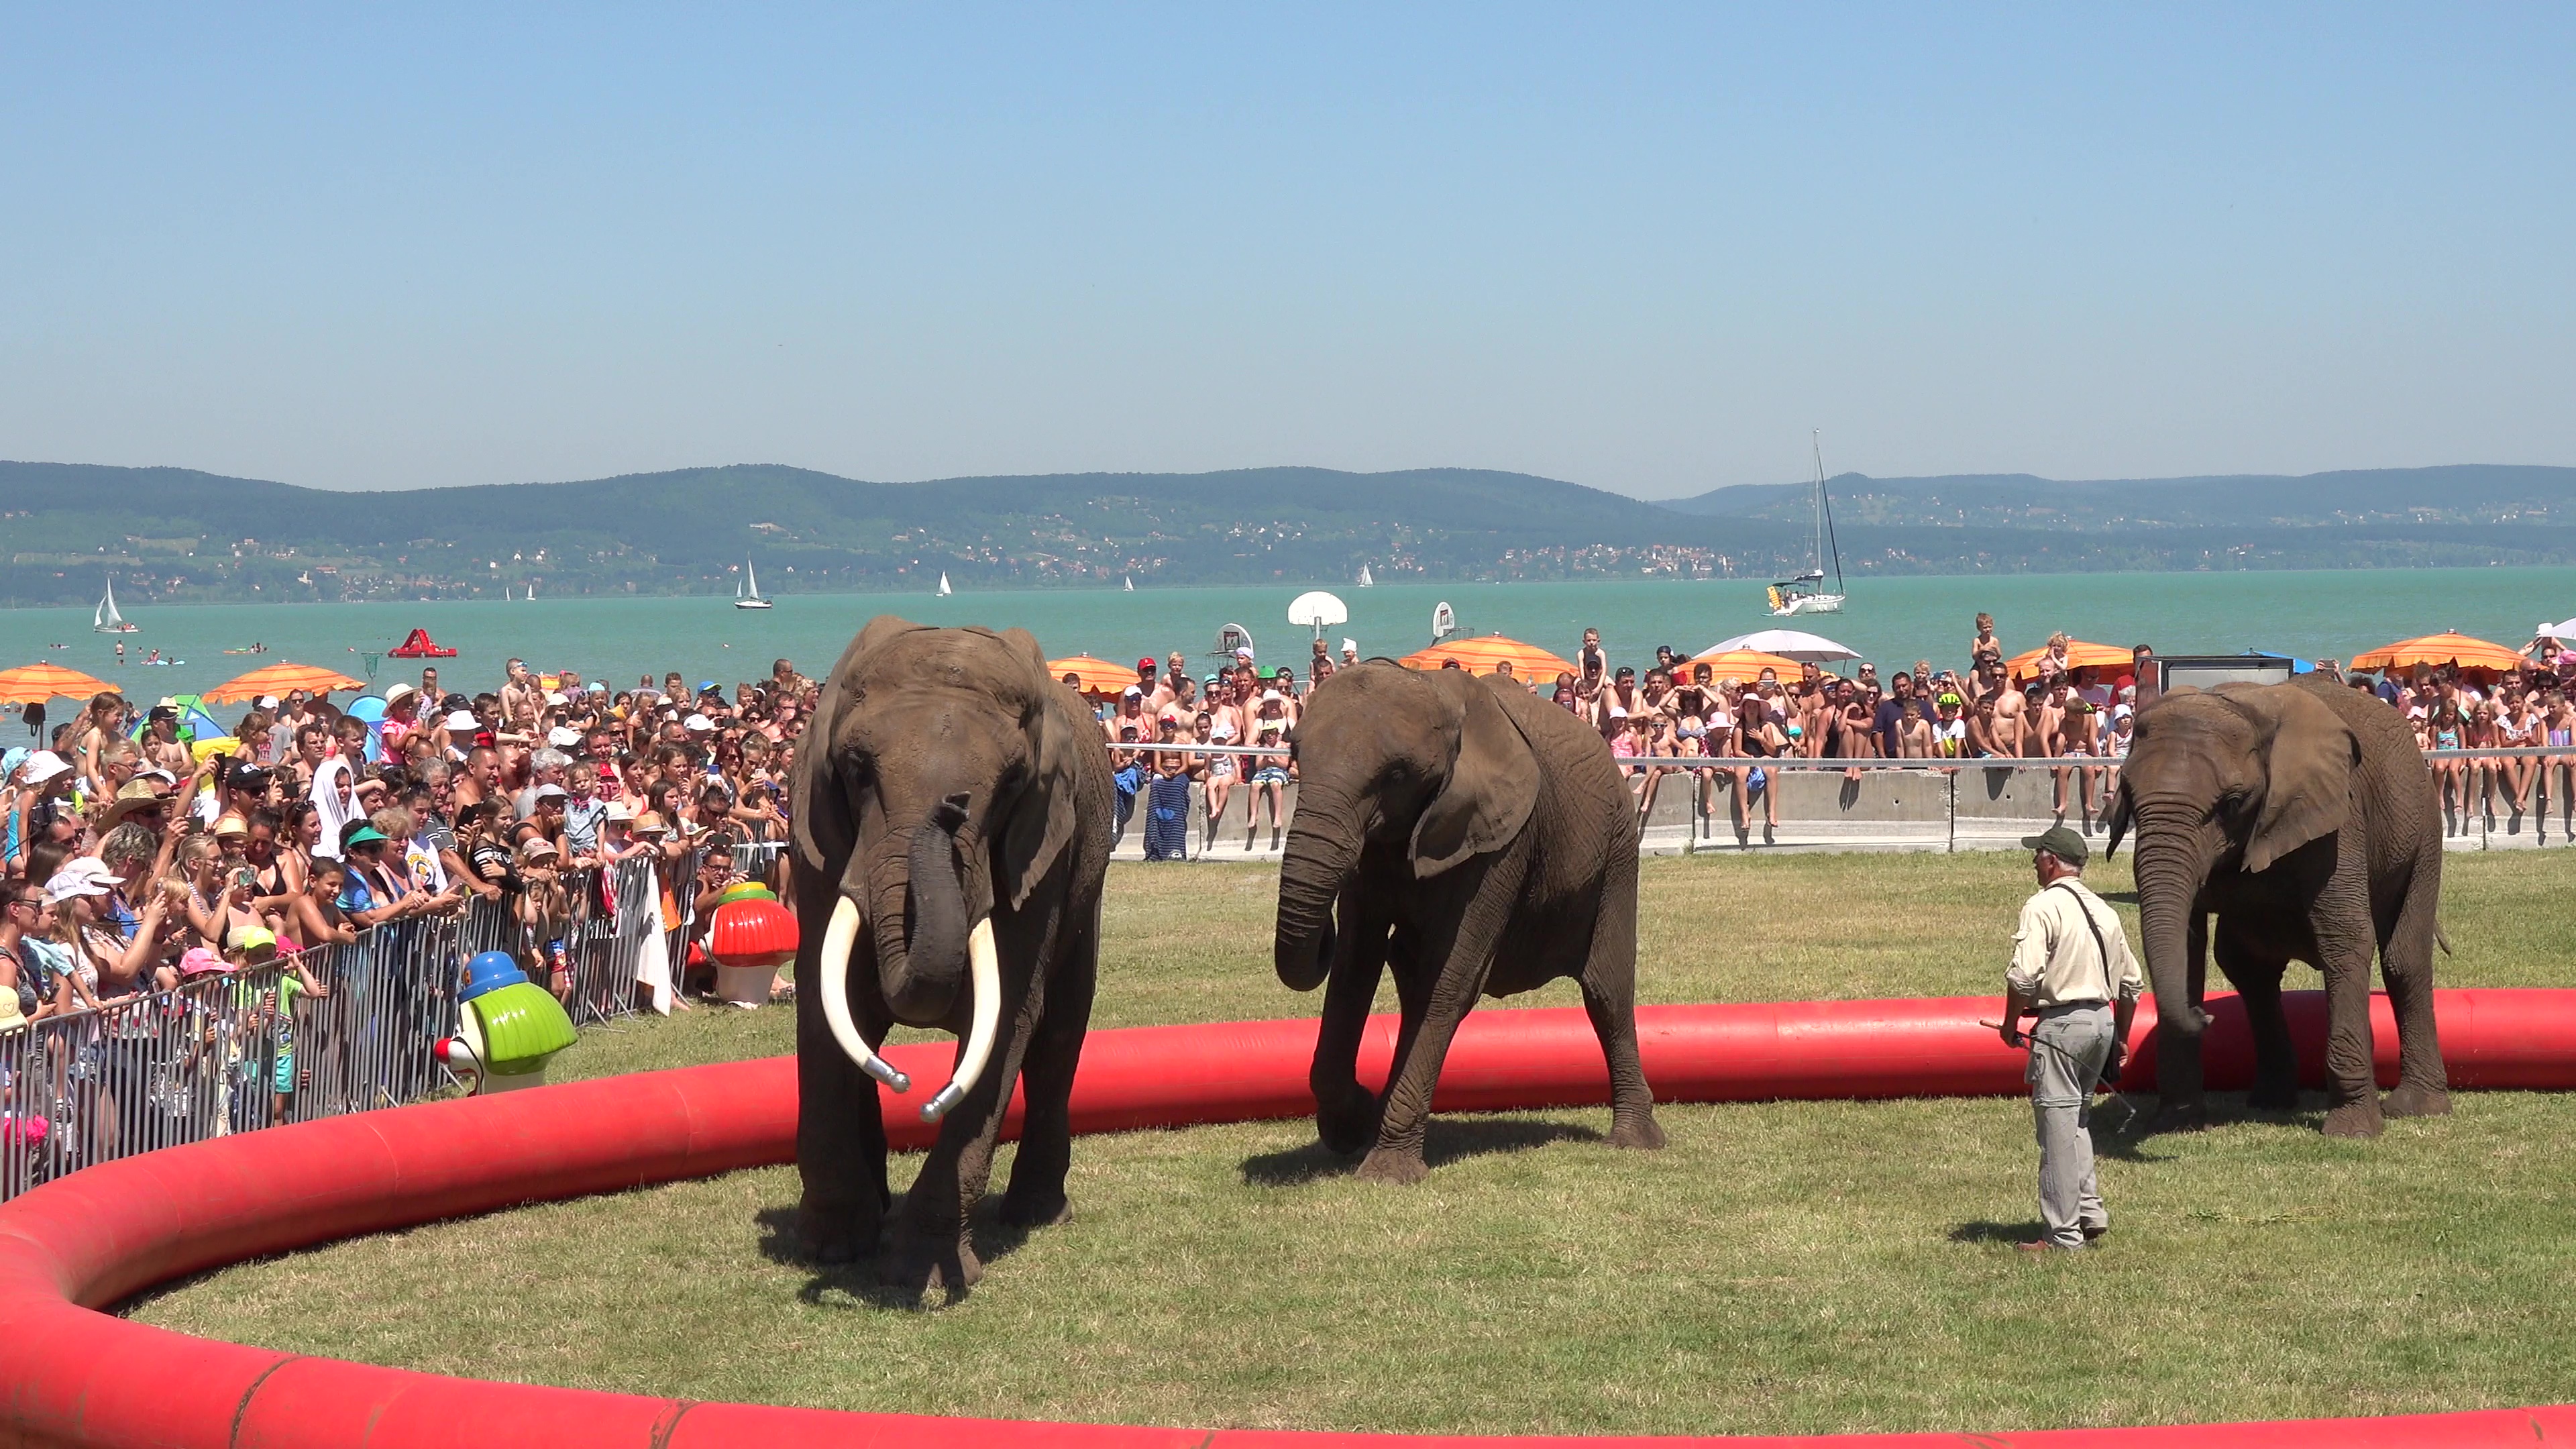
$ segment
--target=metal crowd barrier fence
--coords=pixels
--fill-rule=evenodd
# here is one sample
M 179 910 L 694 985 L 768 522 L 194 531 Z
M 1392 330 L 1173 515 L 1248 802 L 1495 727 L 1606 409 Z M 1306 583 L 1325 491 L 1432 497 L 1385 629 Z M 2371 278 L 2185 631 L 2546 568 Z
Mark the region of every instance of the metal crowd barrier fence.
M 639 860 L 567 877 L 546 888 L 493 901 L 471 896 L 458 914 L 395 921 L 251 970 L 207 976 L 90 1010 L 46 1016 L 0 1034 L 0 1200 L 90 1164 L 272 1125 L 348 1114 L 420 1100 L 448 1084 L 431 1046 L 457 1030 L 457 988 L 464 960 L 491 949 L 510 953 L 535 982 L 555 980 L 577 1027 L 636 1014 L 646 939 L 660 934 L 676 989 L 696 925 L 692 909 L 699 859 L 692 853 L 667 867 L 679 924 L 665 933 L 661 882 L 652 863 Z M 775 886 L 783 845 L 773 842 L 735 848 L 737 871 Z
M 2060 816 L 2085 815 L 2088 829 L 2097 823 L 2079 803 L 2083 790 L 2108 791 L 2126 763 L 2126 755 L 1874 757 L 1790 756 L 1621 756 L 1615 761 L 1642 792 L 1645 775 L 1660 773 L 1659 796 L 1688 791 L 1688 839 L 1678 847 L 1662 837 L 1647 842 L 1648 849 L 1692 849 L 1761 828 L 1749 815 L 1773 776 L 1934 772 L 1941 779 L 1938 819 L 1909 813 L 1904 819 L 1941 827 L 1935 832 L 1863 841 L 1861 848 L 1962 849 L 1962 818 L 1969 819 L 1964 849 L 1991 847 L 1996 813 L 1989 804 L 1963 818 L 1960 780 L 2024 774 L 2054 776 L 2067 799 Z M 2447 840 L 2456 845 L 2551 844 L 2548 812 L 2558 813 L 2557 845 L 2576 844 L 2576 746 L 2545 746 L 2427 751 L 2425 757 L 2441 778 Z M 1214 746 L 1185 741 L 1113 744 L 1114 757 L 1134 759 L 1136 769 L 1122 779 L 1122 791 L 1133 790 L 1132 805 L 1123 800 L 1114 835 L 1125 849 L 1130 812 L 1141 811 L 1160 756 L 1175 754 L 1284 759 L 1290 752 L 1282 747 Z M 1218 848 L 1219 826 L 1207 819 L 1204 788 L 1193 782 L 1187 841 L 1174 859 L 1253 858 L 1249 843 L 1239 852 Z M 2515 783 L 2491 762 L 2517 759 L 2535 762 L 2529 779 Z M 1248 767 L 1237 766 L 1232 794 L 1252 809 Z M 1650 822 L 1657 829 L 1682 825 L 1657 807 Z M 1802 848 L 1835 848 L 1830 838 L 1797 841 Z M 1858 786 L 1845 784 L 1845 805 Z M 1702 780 L 1715 787 L 1702 799 Z

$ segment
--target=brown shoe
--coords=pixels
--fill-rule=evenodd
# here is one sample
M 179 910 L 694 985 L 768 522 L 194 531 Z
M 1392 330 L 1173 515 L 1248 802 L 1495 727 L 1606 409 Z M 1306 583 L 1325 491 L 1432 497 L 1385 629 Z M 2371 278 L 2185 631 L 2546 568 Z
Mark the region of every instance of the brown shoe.
M 2087 1244 L 2096 1242 L 2105 1236 L 2110 1229 L 2106 1223 L 2101 1225 L 2083 1225 L 2080 1230 L 2084 1240 Z
M 2061 1245 L 2045 1239 L 2041 1240 L 2016 1243 L 2015 1247 L 2020 1252 L 2033 1255 L 2042 1255 L 2056 1252 L 2081 1251 L 2080 1246 Z

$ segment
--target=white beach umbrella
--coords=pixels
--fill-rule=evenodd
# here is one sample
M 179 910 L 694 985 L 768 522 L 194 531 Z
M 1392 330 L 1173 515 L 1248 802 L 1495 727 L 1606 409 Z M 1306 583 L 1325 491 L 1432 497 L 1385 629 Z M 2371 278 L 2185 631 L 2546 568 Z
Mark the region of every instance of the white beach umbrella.
M 1832 640 L 1809 633 L 1787 629 L 1763 629 L 1718 642 L 1701 653 L 1706 654 L 1734 650 L 1749 650 L 1772 654 L 1800 662 L 1824 663 L 1863 658 L 1859 652 Z

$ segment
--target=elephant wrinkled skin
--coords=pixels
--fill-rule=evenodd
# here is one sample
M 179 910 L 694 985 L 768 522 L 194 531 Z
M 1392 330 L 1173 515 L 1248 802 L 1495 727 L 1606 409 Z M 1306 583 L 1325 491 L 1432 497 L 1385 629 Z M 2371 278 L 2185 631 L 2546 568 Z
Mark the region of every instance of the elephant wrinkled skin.
M 1653 1148 L 1663 1143 L 1639 1060 L 1633 1007 L 1638 860 L 1636 808 L 1603 740 L 1569 713 L 1462 671 L 1416 671 L 1375 659 L 1334 675 L 1312 694 L 1292 738 L 1301 790 L 1283 861 L 1274 951 L 1277 974 L 1294 991 L 1328 983 L 1311 1077 L 1323 1144 L 1345 1154 L 1369 1146 L 1361 1176 L 1411 1182 L 1424 1176 L 1423 1138 L 1431 1097 L 1451 1036 L 1480 995 L 1515 995 L 1560 977 L 1576 977 L 1610 1071 L 1614 1145 Z M 1355 1080 L 1356 1049 L 1382 974 L 1392 972 L 1401 1004 L 1401 1028 L 1383 1100 Z
M 847 648 L 824 687 L 794 774 L 793 835 L 797 855 L 800 1234 L 807 1252 L 824 1262 L 850 1261 L 882 1245 L 879 1274 L 888 1283 L 963 1292 L 982 1272 L 967 1236 L 1015 1081 L 1026 1088 L 1021 1144 L 1001 1213 L 1006 1222 L 1031 1226 L 1061 1219 L 1070 1149 L 1068 1098 L 1092 1003 L 1113 794 L 1097 728 L 1072 694 L 1048 678 L 1042 653 L 1025 630 L 932 629 L 880 615 Z M 861 1070 L 896 1022 L 960 1034 L 958 1082 L 938 1097 L 919 1089 L 891 1099 L 908 1109 L 927 1101 L 949 1108 L 892 1231 L 879 1082 Z M 977 980 L 993 980 L 995 1001 L 980 1001 Z
M 2381 701 L 2314 675 L 2286 683 L 2178 690 L 2140 711 L 2109 824 L 2111 849 L 2134 826 L 2136 877 L 2148 971 L 2156 998 L 2159 1125 L 2189 1127 L 2202 1123 L 2201 1005 L 2208 947 L 2245 1004 L 2257 1054 L 2252 1106 L 2288 1110 L 2297 1098 L 2296 1063 L 2279 993 L 2287 962 L 2302 959 L 2323 972 L 2328 1005 L 2326 1133 L 2374 1136 L 2387 1115 L 2431 1115 L 2450 1110 L 2433 1011 L 2433 953 L 2442 856 L 2441 821 L 2433 778 L 2404 721 Z M 2373 952 L 2379 957 L 2400 1040 L 2401 1083 L 2381 1101 L 2374 1080 L 2369 992 Z

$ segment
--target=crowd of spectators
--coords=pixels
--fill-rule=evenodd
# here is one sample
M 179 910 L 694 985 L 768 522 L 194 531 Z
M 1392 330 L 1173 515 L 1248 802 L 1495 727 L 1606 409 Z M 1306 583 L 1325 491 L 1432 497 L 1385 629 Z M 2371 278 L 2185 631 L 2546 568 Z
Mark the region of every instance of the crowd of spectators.
M 2075 664 L 2068 634 L 2055 632 L 2014 675 L 1991 616 L 1979 613 L 1959 668 L 1918 660 L 1882 675 L 1877 663 L 1803 664 L 1724 675 L 1663 645 L 1646 665 L 1612 664 L 1597 629 L 1585 629 L 1570 669 L 1543 680 L 1498 662 L 1492 676 L 1546 698 L 1594 726 L 1627 773 L 1643 820 L 1666 788 L 1689 787 L 1699 816 L 1779 824 L 1778 771 L 1837 768 L 1850 780 L 1891 760 L 2047 761 L 2055 817 L 2105 815 L 2132 736 L 2141 676 L 2154 688 L 2154 653 L 2140 645 L 2123 664 Z M 1274 848 L 1294 763 L 1281 756 L 1226 754 L 1225 747 L 1280 747 L 1310 691 L 1360 658 L 1355 641 L 1343 639 L 1337 657 L 1319 640 L 1304 671 L 1257 667 L 1248 648 L 1209 673 L 1192 675 L 1184 652 L 1137 660 L 1137 681 L 1098 710 L 1120 787 L 1119 833 L 1138 804 L 1145 806 L 1148 858 L 1183 857 L 1190 785 L 1204 791 L 1203 851 L 1235 836 L 1227 815 L 1241 797 L 1241 848 L 1254 850 L 1266 824 Z M 2349 680 L 2407 712 L 2426 751 L 2568 744 L 2567 756 L 2502 760 L 2433 759 L 2453 832 L 2468 830 L 2474 809 L 2520 817 L 2544 792 L 2576 830 L 2576 651 L 2537 639 L 2529 667 L 2500 673 L 2441 666 Z M 2343 680 L 2336 660 L 2315 667 Z
M 458 915 L 476 898 L 526 926 L 519 939 L 531 976 L 565 991 L 566 962 L 544 927 L 567 916 L 572 894 L 602 890 L 598 868 L 636 859 L 656 862 L 660 906 L 669 925 L 707 914 L 682 908 L 732 883 L 735 846 L 784 839 L 789 827 L 785 781 L 815 689 L 782 658 L 766 679 L 727 690 L 708 680 L 689 690 L 677 673 L 616 691 L 571 672 L 541 677 L 513 659 L 499 689 L 470 696 L 442 689 L 435 667 L 383 691 L 381 718 L 367 719 L 300 692 L 257 700 L 223 736 L 184 738 L 175 702 L 140 709 L 117 693 L 100 693 L 74 716 L 0 757 L 0 1031 L 25 1020 L 117 1005 L 199 976 L 287 961 L 271 1011 L 327 998 L 338 983 L 300 968 L 313 948 L 355 942 L 369 928 Z

